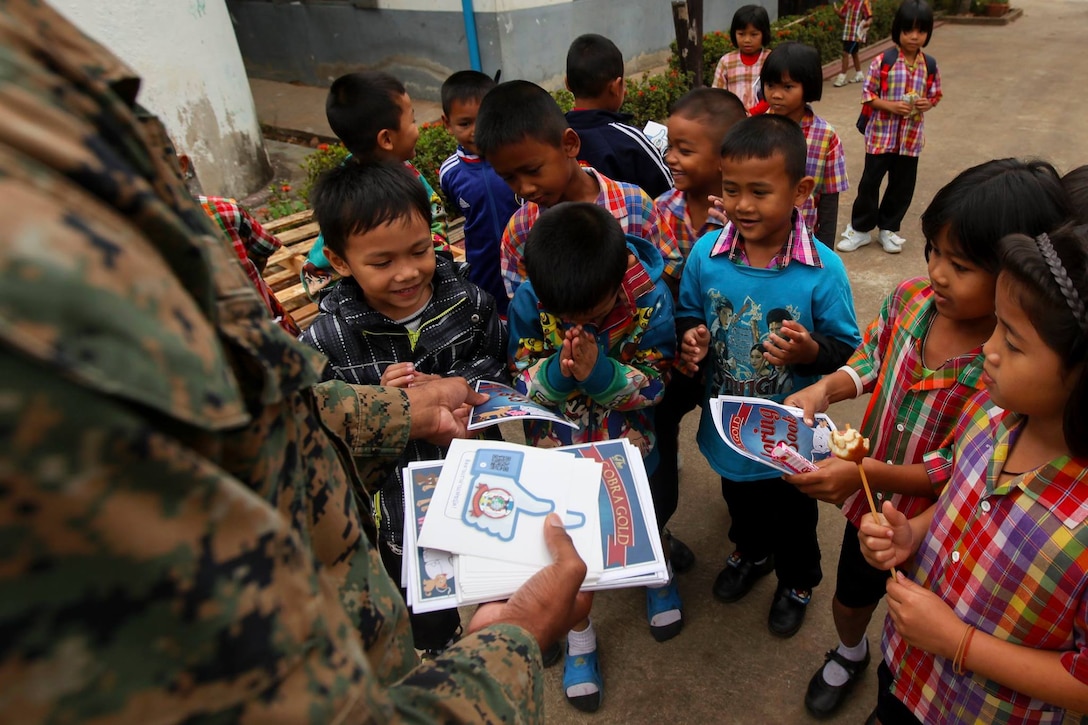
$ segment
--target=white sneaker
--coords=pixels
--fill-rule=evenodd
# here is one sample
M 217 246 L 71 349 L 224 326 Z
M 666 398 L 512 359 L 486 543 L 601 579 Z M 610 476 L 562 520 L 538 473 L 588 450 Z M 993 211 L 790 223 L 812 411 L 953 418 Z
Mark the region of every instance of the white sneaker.
M 896 254 L 901 252 L 906 240 L 893 231 L 887 230 L 880 230 L 879 235 L 879 241 L 884 251 L 891 254 Z
M 846 85 L 847 81 L 845 73 L 838 74 L 833 83 L 833 87 L 841 87 Z
M 851 83 L 859 83 L 864 81 L 865 77 L 862 72 L 858 71 L 849 81 Z
M 848 224 L 836 246 L 837 251 L 850 252 L 868 244 L 871 242 L 871 235 L 867 232 L 859 232 L 855 230 Z

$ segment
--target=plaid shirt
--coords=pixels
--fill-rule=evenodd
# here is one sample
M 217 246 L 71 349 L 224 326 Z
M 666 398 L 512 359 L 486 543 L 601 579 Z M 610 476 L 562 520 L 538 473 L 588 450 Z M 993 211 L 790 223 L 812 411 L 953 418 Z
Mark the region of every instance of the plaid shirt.
M 624 233 L 646 239 L 659 250 L 664 261 L 664 274 L 676 280 L 680 277 L 684 259 L 672 228 L 663 222 L 655 209 L 653 200 L 637 186 L 609 179 L 590 167 L 582 167 L 584 172 L 594 177 L 600 190 L 595 203 L 605 208 L 619 221 Z M 540 205 L 526 201 L 512 216 L 502 237 L 501 250 L 501 273 L 510 298 L 526 278 L 523 256 L 528 234 L 542 210 Z
M 927 278 L 914 278 L 902 282 L 885 300 L 878 316 L 864 332 L 861 344 L 842 370 L 854 377 L 859 392 L 872 394 L 860 430 L 871 440 L 871 457 L 897 464 L 924 463 L 935 486 L 934 497 L 951 475 L 951 444 L 946 439 L 952 431 L 967 400 L 983 387 L 980 381 L 983 359 L 980 347 L 946 361 L 937 371 L 923 368 L 921 350 L 927 333 L 937 313 L 933 300 L 933 290 Z M 878 500 L 888 499 L 909 517 L 917 515 L 932 503 L 932 498 L 874 492 Z M 856 527 L 869 509 L 863 492 L 857 492 L 843 504 L 843 513 Z
M 822 195 L 827 194 L 839 193 L 848 189 L 848 181 L 843 146 L 833 127 L 813 112 L 810 106 L 806 106 L 805 112 L 800 124 L 807 143 L 806 175 L 814 177 L 815 183 L 813 191 L 800 208 L 801 213 L 810 230 L 816 230 L 818 226 L 817 206 Z
M 872 13 L 869 0 L 845 0 L 839 10 L 839 15 L 843 18 L 844 26 L 842 40 L 848 42 L 853 41 L 864 42 L 866 34 L 863 30 L 862 23 L 872 17 Z
M 770 52 L 769 48 L 763 48 L 758 60 L 750 66 L 744 64 L 739 51 L 735 50 L 723 55 L 716 68 L 712 87 L 728 90 L 737 95 L 747 109 L 752 108 L 758 101 L 754 89 L 754 84 L 759 78 L 762 66 Z
M 866 154 L 893 153 L 908 156 L 919 156 L 924 144 L 924 112 L 905 117 L 874 109 L 866 130 Z M 919 52 L 913 68 L 907 66 L 901 52 L 888 70 L 885 100 L 896 101 L 905 100 L 912 92 L 918 99 L 926 95 L 927 73 L 923 53 Z M 883 54 L 878 54 L 873 60 L 863 86 L 863 104 L 877 98 L 881 98 L 881 63 Z M 935 106 L 943 96 L 939 69 L 937 69 L 928 100 Z
M 823 266 L 813 239 L 798 211 L 795 208 L 792 219 L 793 229 L 788 239 L 779 252 L 771 259 L 766 268 L 770 269 L 783 270 L 792 260 L 818 269 Z M 726 254 L 732 262 L 745 266 L 751 266 L 748 261 L 743 240 L 732 223 L 728 223 L 723 228 L 709 255 L 712 257 Z
M 230 239 L 235 253 L 273 318 L 284 330 L 294 337 L 300 335 L 300 330 L 290 315 L 282 306 L 262 276 L 253 259 L 266 260 L 282 246 L 281 242 L 267 231 L 245 210 L 234 199 L 200 196 L 196 198 L 204 210 Z
M 1042 468 L 1002 483 L 997 480 L 1009 451 L 1022 428 L 1024 417 L 995 407 L 985 391 L 970 400 L 957 425 L 954 469 L 951 481 L 938 500 L 932 524 L 915 557 L 915 581 L 939 595 L 963 621 L 985 633 L 1021 646 L 1061 653 L 1061 665 L 1084 686 L 1088 686 L 1088 488 L 1088 460 L 1060 456 Z M 1064 723 L 1066 712 L 974 674 L 955 675 L 950 661 L 906 644 L 888 617 L 884 625 L 883 656 L 896 677 L 893 693 L 923 722 Z
M 698 239 L 711 230 L 721 228 L 722 224 L 709 214 L 699 231 L 694 229 L 688 209 L 686 192 L 675 189 L 671 189 L 657 197 L 654 206 L 662 224 L 670 228 L 673 232 L 684 260 L 686 260 L 694 244 Z

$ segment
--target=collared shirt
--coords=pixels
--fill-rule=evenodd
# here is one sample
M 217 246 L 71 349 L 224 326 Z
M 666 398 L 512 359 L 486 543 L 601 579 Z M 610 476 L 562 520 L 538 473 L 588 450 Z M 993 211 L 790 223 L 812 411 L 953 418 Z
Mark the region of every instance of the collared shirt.
M 679 249 L 686 260 L 694 243 L 705 234 L 713 229 L 719 229 L 723 224 L 709 214 L 700 229 L 696 230 L 693 226 L 687 203 L 687 192 L 671 189 L 657 197 L 654 203 L 655 208 L 663 224 L 673 230 Z
M 871 393 L 861 430 L 871 441 L 871 454 L 874 459 L 897 464 L 925 463 L 934 486 L 934 498 L 951 473 L 951 449 L 946 439 L 953 430 L 966 401 L 983 387 L 980 381 L 983 361 L 981 346 L 947 360 L 937 370 L 925 370 L 922 360 L 924 341 L 937 313 L 930 283 L 925 277 L 903 281 L 885 300 L 878 316 L 864 332 L 861 344 L 842 370 L 853 377 L 860 393 Z M 875 498 L 889 500 L 909 517 L 918 514 L 932 503 L 932 498 L 885 493 L 873 490 Z M 869 508 L 864 493 L 858 491 L 843 504 L 843 514 L 856 526 Z
M 664 274 L 674 279 L 679 279 L 684 259 L 672 228 L 663 222 L 654 207 L 653 201 L 640 187 L 610 179 L 589 166 L 582 170 L 591 175 L 598 185 L 600 191 L 594 203 L 607 209 L 619 222 L 625 233 L 647 240 L 659 250 L 664 261 Z M 510 220 L 502 237 L 501 264 L 503 279 L 510 297 L 526 278 L 523 258 L 525 245 L 529 232 L 543 209 L 540 205 L 527 201 L 518 209 Z
M 797 209 L 795 208 L 792 219 L 793 228 L 788 239 L 779 252 L 771 259 L 766 268 L 782 270 L 792 261 L 818 268 L 823 266 L 815 247 L 815 243 Z M 710 253 L 711 257 L 726 254 L 733 263 L 745 266 L 750 266 L 743 241 L 733 224 L 729 223 L 724 226 Z
M 712 87 L 725 89 L 734 93 L 742 102 L 746 109 L 752 108 L 758 101 L 754 87 L 756 82 L 759 78 L 762 66 L 770 52 L 770 48 L 763 48 L 759 58 L 753 65 L 745 65 L 739 51 L 735 50 L 725 54 L 719 61 L 715 71 Z
M 291 316 L 282 306 L 254 263 L 253 258 L 266 260 L 282 246 L 281 242 L 267 231 L 244 209 L 234 199 L 200 196 L 196 198 L 206 213 L 212 218 L 231 241 L 233 249 L 254 287 L 260 295 L 274 320 L 293 337 L 297 337 L 301 331 Z
M 892 66 L 888 68 L 886 93 L 881 94 L 881 65 L 883 54 L 874 57 L 863 87 L 863 104 L 879 97 L 891 101 L 907 100 L 910 93 L 916 98 L 927 97 L 934 107 L 943 96 L 939 69 L 935 73 L 931 89 L 927 95 L 927 70 L 923 53 L 919 52 L 913 67 L 908 67 L 900 52 Z M 924 144 L 924 112 L 905 117 L 874 109 L 866 130 L 866 154 L 892 153 L 909 156 L 919 156 Z
M 862 23 L 872 17 L 872 13 L 869 0 L 845 0 L 839 11 L 839 15 L 843 18 L 844 26 L 842 40 L 847 42 L 854 41 L 864 42 L 866 33 L 862 32 Z
M 1083 685 L 1088 686 L 1088 494 L 1088 460 L 1062 456 L 1036 470 L 1000 483 L 998 476 L 1026 419 L 996 407 L 984 390 L 969 401 L 957 425 L 954 469 L 951 481 L 936 503 L 935 517 L 915 558 L 915 580 L 941 597 L 963 621 L 982 632 L 1022 646 L 1062 653 L 1061 665 Z M 883 658 L 896 676 L 894 694 L 924 722 L 1063 723 L 1066 712 L 970 672 L 956 676 L 950 661 L 906 644 L 889 617 L 884 624 Z
M 804 202 L 800 208 L 803 217 L 810 230 L 817 230 L 817 209 L 821 195 L 839 193 L 848 189 L 848 182 L 844 152 L 840 139 L 832 126 L 814 113 L 811 107 L 807 105 L 800 125 L 807 142 L 806 175 L 814 178 L 815 182 L 812 194 Z

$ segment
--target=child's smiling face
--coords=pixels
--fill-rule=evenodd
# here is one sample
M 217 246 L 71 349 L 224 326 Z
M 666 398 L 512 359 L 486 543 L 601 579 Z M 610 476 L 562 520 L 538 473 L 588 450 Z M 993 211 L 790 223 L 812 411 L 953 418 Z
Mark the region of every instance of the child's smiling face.
M 777 152 L 766 158 L 750 157 L 745 158 L 725 157 L 721 159 L 723 186 L 723 204 L 726 214 L 748 246 L 777 251 L 788 240 L 792 227 L 792 215 L 795 207 L 800 206 L 811 191 L 812 177 L 805 177 L 796 184 L 790 179 L 783 154 Z

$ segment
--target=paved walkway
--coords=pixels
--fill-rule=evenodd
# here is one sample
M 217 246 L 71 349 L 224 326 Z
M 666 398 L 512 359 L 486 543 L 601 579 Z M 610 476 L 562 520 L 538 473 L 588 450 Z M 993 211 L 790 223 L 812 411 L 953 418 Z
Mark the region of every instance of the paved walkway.
M 807 680 L 836 640 L 829 610 L 843 521 L 836 508 L 822 504 L 820 531 L 826 582 L 816 590 L 805 627 L 787 642 L 769 635 L 765 623 L 774 585 L 773 578 L 763 579 L 743 602 L 722 606 L 710 594 L 711 584 L 730 550 L 726 537 L 728 518 L 717 481 L 694 445 L 695 414 L 685 420 L 681 502 L 670 528 L 696 551 L 697 567 L 679 580 L 686 607 L 686 628 L 678 638 L 660 645 L 648 633 L 641 589 L 598 594 L 593 613 L 599 635 L 606 686 L 603 709 L 592 716 L 577 712 L 563 700 L 559 666 L 546 673 L 547 722 L 554 723 L 810 723 L 802 702 Z M 1014 0 L 1026 11 L 1021 19 L 1003 28 L 946 24 L 937 28 L 928 50 L 939 60 L 946 99 L 927 117 L 928 144 L 921 157 L 916 195 L 901 234 L 909 241 L 900 256 L 886 255 L 876 243 L 844 256 L 853 285 L 861 325 L 873 319 L 883 298 L 903 277 L 926 274 L 918 217 L 935 192 L 963 168 L 994 158 L 1011 156 L 1047 158 L 1063 172 L 1088 161 L 1088 96 L 1080 91 L 1079 80 L 1088 77 L 1088 57 L 1083 48 L 1083 33 L 1088 24 L 1088 0 Z M 839 129 L 846 149 L 850 179 L 859 180 L 864 155 L 863 138 L 854 129 L 860 91 L 856 84 L 836 89 L 828 82 L 817 112 Z M 324 90 L 286 91 L 270 112 L 264 90 L 283 91 L 254 80 L 253 86 L 261 121 L 321 133 L 317 126 L 292 126 L 290 105 L 323 123 Z M 875 667 L 871 667 L 849 704 L 831 723 L 862 723 L 874 703 Z M 865 405 L 855 401 L 833 407 L 831 414 L 838 423 L 860 423 Z M 839 228 L 847 223 L 854 193 L 847 191 L 841 202 Z M 870 632 L 870 643 L 878 648 L 883 605 Z M 432 121 L 417 102 L 417 118 Z

